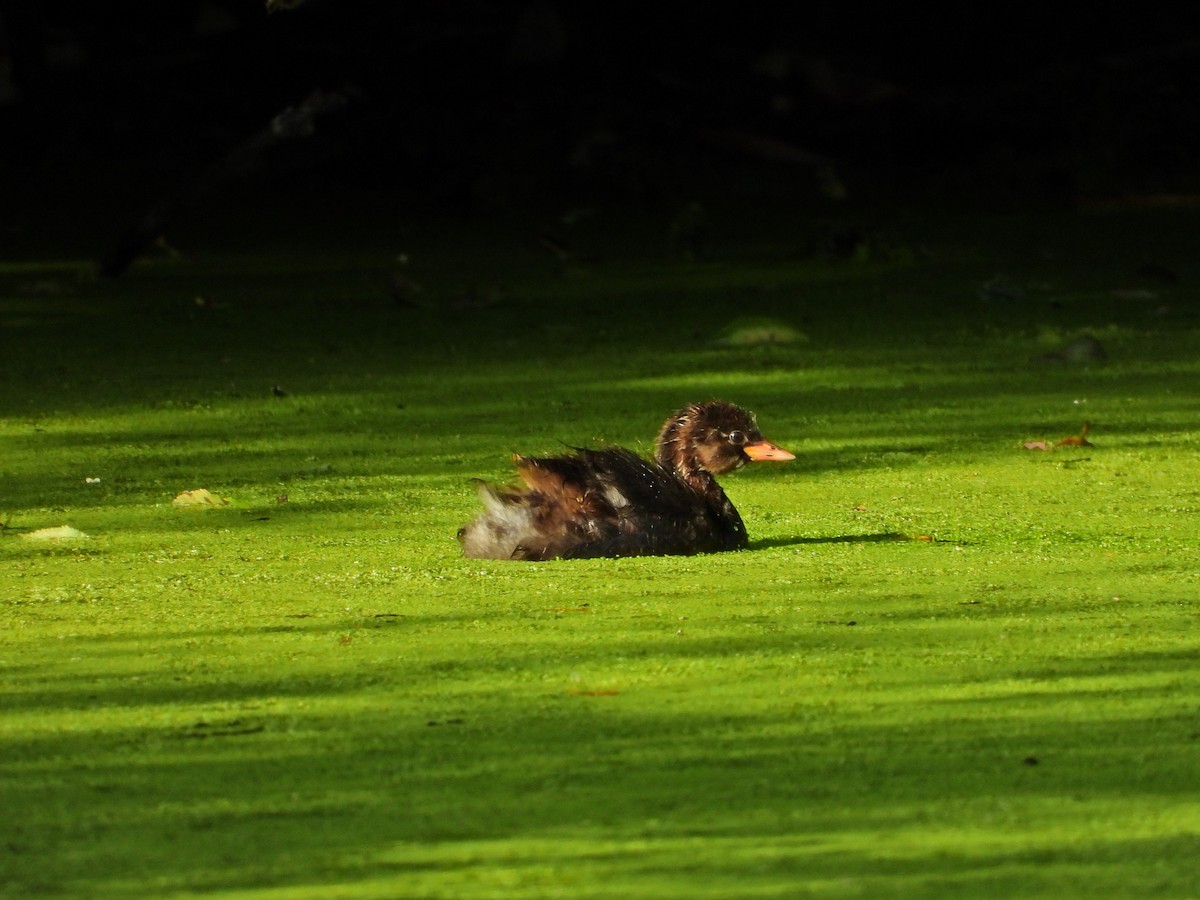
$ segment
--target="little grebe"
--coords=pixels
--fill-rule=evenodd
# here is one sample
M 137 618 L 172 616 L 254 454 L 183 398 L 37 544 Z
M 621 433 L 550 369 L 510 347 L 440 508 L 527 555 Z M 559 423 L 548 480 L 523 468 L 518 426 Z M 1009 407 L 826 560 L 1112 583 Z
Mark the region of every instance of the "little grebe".
M 501 489 L 477 480 L 478 489 L 485 511 L 457 533 L 466 557 L 531 560 L 652 555 L 686 555 L 742 549 L 748 545 L 747 533 L 738 513 L 714 478 L 752 461 L 787 461 L 795 455 L 763 438 L 752 413 L 729 403 L 715 401 L 684 407 L 669 418 L 656 438 L 653 462 L 623 448 L 598 450 L 578 449 L 571 455 L 546 458 L 513 457 L 524 485 Z

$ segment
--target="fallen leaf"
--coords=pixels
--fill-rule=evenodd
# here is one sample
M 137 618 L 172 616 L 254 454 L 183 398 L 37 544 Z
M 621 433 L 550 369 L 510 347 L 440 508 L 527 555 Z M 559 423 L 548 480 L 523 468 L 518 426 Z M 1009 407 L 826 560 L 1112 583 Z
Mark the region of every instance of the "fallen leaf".
M 1082 424 L 1080 434 L 1064 438 L 1052 444 L 1046 440 L 1035 440 L 1022 442 L 1022 447 L 1027 450 L 1036 451 L 1051 451 L 1060 447 L 1091 447 L 1095 445 L 1086 439 L 1091 426 L 1090 422 L 1086 421 Z
M 1065 446 L 1093 447 L 1094 445 L 1086 439 L 1091 426 L 1090 422 L 1086 421 L 1082 423 L 1080 434 L 1064 438 L 1055 444 L 1055 448 Z
M 173 500 L 171 505 L 182 508 L 210 508 L 228 505 L 230 501 L 216 495 L 204 488 L 181 492 Z

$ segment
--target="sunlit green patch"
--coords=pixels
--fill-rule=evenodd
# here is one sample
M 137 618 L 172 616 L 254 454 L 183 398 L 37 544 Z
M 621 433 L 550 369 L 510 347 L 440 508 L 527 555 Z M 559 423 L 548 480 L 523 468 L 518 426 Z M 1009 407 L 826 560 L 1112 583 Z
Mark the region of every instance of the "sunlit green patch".
M 112 284 L 91 279 L 74 261 L 0 267 L 0 321 L 10 328 L 0 409 L 0 806 L 6 811 L 0 891 L 17 896 L 495 897 L 1196 896 L 1200 832 L 1196 652 L 1200 497 L 1194 264 L 1184 219 L 1062 217 L 935 223 L 903 240 L 930 252 L 892 262 L 801 260 L 783 227 L 715 247 L 705 263 L 658 256 L 616 229 L 592 262 L 557 265 L 490 233 L 438 234 L 421 244 L 154 260 Z M 454 533 L 476 510 L 471 478 L 509 479 L 511 454 L 613 442 L 646 449 L 663 418 L 681 403 L 718 396 L 747 405 L 796 462 L 742 469 L 722 482 L 747 521 L 750 549 L 725 555 L 520 564 L 462 559 Z M 721 327 L 743 316 L 795 324 L 808 340 L 715 346 Z M 1152 298 L 1122 290 L 1147 256 L 1178 270 L 1180 281 Z M 420 307 L 396 304 L 386 287 L 399 248 L 424 291 Z M 1038 357 L 1085 331 L 1105 346 L 1105 358 L 1047 362 Z M 1017 299 L 980 294 L 999 272 L 1022 289 Z M 201 488 L 228 502 L 184 508 L 172 499 Z M 1086 420 L 1092 445 L 1029 450 L 1077 434 Z M 496 285 L 495 303 L 462 305 L 473 285 Z M 22 539 L 64 525 L 87 539 Z

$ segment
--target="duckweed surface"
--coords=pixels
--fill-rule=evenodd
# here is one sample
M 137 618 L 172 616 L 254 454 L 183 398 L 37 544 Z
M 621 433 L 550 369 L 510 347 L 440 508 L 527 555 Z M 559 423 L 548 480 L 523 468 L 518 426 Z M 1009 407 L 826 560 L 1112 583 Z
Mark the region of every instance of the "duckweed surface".
M 8 896 L 483 897 L 1195 896 L 1200 893 L 1200 567 L 1200 356 L 1194 214 L 1059 214 L 866 221 L 897 254 L 840 261 L 807 258 L 800 214 L 741 230 L 727 221 L 706 261 L 670 258 L 667 225 L 598 217 L 579 260 L 543 259 L 529 230 L 455 227 L 318 242 L 278 247 L 202 234 L 178 237 L 186 258 L 146 260 L 117 283 L 94 281 L 87 264 L 45 253 L 0 266 L 4 383 L 0 393 L 0 808 L 0 890 Z M 461 559 L 454 531 L 476 512 L 470 478 L 506 479 L 510 454 L 600 442 L 647 448 L 663 416 L 683 403 L 718 396 L 757 410 L 764 431 L 799 457 L 723 479 L 752 533 L 749 551 L 713 556 L 520 564 Z M 780 323 L 808 339 L 731 345 L 722 335 L 747 315 Z M 1104 357 L 1060 358 L 1081 333 L 1103 345 Z M 1147 283 L 1138 272 L 1148 259 L 1178 278 Z M 174 497 L 203 488 L 218 502 L 177 507 Z M 29 534 L 65 525 L 81 534 L 35 541 Z

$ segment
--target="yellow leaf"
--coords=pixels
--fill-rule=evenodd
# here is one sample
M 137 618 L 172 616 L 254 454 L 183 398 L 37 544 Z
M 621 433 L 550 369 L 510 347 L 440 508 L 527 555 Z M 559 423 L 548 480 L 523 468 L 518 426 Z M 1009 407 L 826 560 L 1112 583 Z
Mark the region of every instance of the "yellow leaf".
M 186 508 L 210 508 L 223 506 L 229 504 L 229 500 L 218 496 L 206 489 L 201 488 L 182 492 L 173 499 L 172 504 L 177 507 Z

